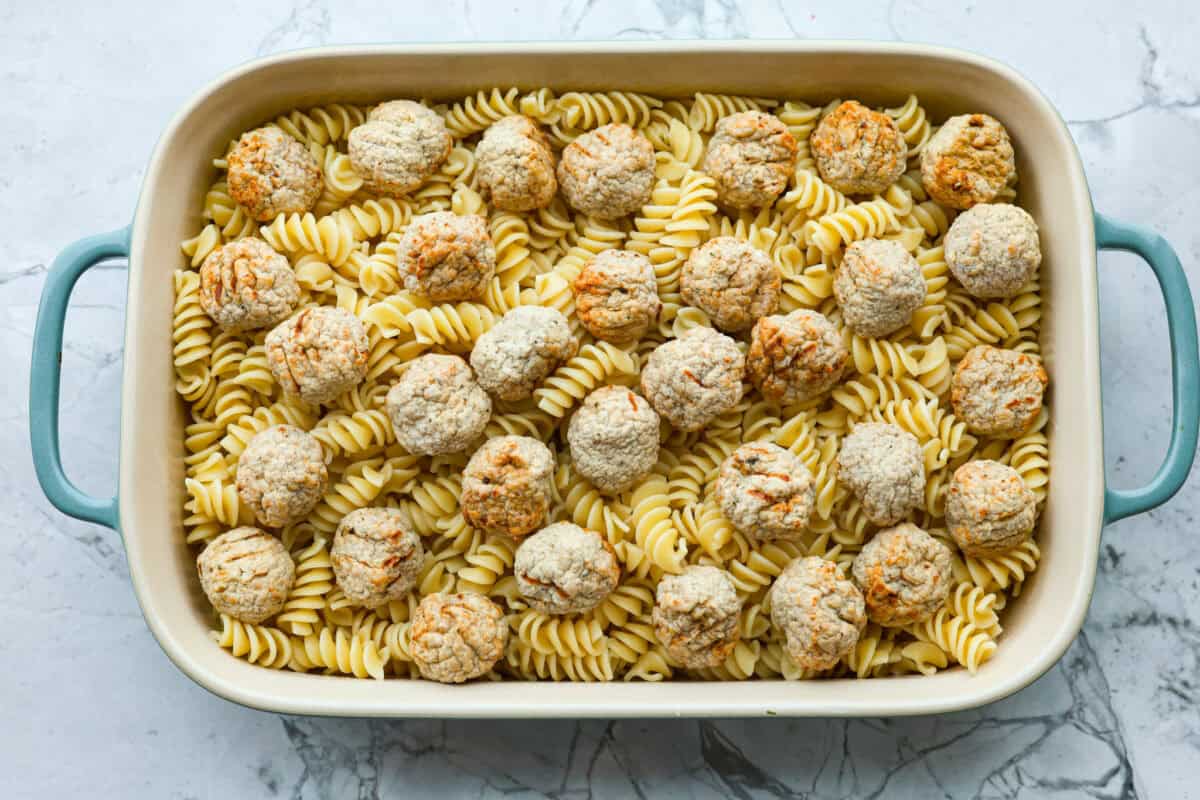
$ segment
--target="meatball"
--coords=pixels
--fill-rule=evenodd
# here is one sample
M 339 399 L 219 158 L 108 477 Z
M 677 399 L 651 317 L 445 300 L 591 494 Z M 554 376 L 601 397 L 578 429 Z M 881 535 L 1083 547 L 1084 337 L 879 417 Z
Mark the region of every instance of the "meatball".
M 271 527 L 282 527 L 300 520 L 313 509 L 326 491 L 328 476 L 320 443 L 308 433 L 290 425 L 278 425 L 266 428 L 254 436 L 238 458 L 236 481 L 239 498 L 254 514 L 261 524 Z
M 349 600 L 367 608 L 376 608 L 409 592 L 415 585 L 424 560 L 424 551 L 419 537 L 410 529 L 407 516 L 398 509 L 382 508 L 359 508 L 342 517 L 334 536 L 330 557 L 337 584 Z
M 810 144 L 821 178 L 832 187 L 846 194 L 858 195 L 884 192 L 906 170 L 907 144 L 896 122 L 885 113 L 872 110 L 855 101 L 846 101 L 824 116 L 810 137 Z
M 508 311 L 494 326 L 479 337 L 470 355 L 470 362 L 480 386 L 498 399 L 511 402 L 528 398 L 537 385 L 561 363 L 575 355 L 577 343 L 564 316 L 556 309 L 540 306 L 520 306 Z
M 546 445 L 534 438 L 508 435 L 489 439 L 473 454 L 463 473 L 460 503 L 463 516 L 470 525 L 489 533 L 505 534 L 515 538 L 524 536 L 542 525 L 549 511 L 553 489 L 554 455 Z
M 786 315 L 764 317 L 754 326 L 747 361 L 748 378 L 768 401 L 785 405 L 801 402 L 814 398 L 835 386 L 841 378 L 849 355 L 840 333 L 828 319 L 818 312 L 806 309 L 798 309 Z
M 291 557 L 280 541 L 262 530 L 252 527 L 238 527 L 218 536 L 211 541 L 196 560 L 202 588 L 215 610 L 249 624 L 258 624 L 278 613 L 283 607 L 294 582 L 295 568 Z
M 742 603 L 737 596 L 734 585 L 727 573 L 713 566 L 688 566 L 681 574 L 664 576 L 658 584 L 652 617 L 656 635 L 672 659 L 689 669 L 719 666 L 735 647 L 740 637 L 738 621 Z
M 598 606 L 617 586 L 620 575 L 620 566 L 613 548 L 600 534 L 569 522 L 559 522 L 546 527 L 521 543 L 516 552 L 514 570 L 519 591 L 533 609 L 545 614 L 565 614 L 586 612 Z
M 859 423 L 843 440 L 838 454 L 839 478 L 859 499 L 866 517 L 876 525 L 890 525 L 896 523 L 911 511 L 923 504 L 926 475 L 921 445 L 915 436 L 895 425 L 886 423 Z
M 413 101 L 399 100 L 381 104 L 370 111 L 366 122 L 352 129 L 348 138 L 348 150 L 352 165 L 368 189 L 385 194 L 400 195 L 408 193 L 417 188 L 442 165 L 451 152 L 452 142 L 441 115 Z
M 1025 433 L 1036 420 L 1042 408 L 1042 400 L 1048 377 L 1040 362 L 1027 354 L 980 344 L 967 352 L 956 367 L 951 384 L 951 402 L 955 413 L 974 434 L 1002 438 L 1016 438 Z
M 982 204 L 965 211 L 954 220 L 944 239 L 945 260 L 951 272 L 971 295 L 982 298 L 1008 298 L 1017 294 L 1035 275 L 1042 260 L 1037 223 L 1024 209 L 1008 204 Z
M 756 208 L 771 204 L 785 188 L 794 171 L 799 146 L 785 124 L 778 117 L 759 111 L 746 111 L 721 118 L 709 143 L 703 166 L 704 171 L 714 178 L 717 185 L 718 201 L 724 208 L 736 209 Z
M 271 330 L 265 340 L 266 354 L 269 366 L 275 378 L 287 393 L 313 405 L 326 403 L 359 384 L 365 378 L 369 351 L 368 337 L 361 321 L 348 311 L 330 306 L 311 306 L 303 309 Z
M 260 222 L 274 219 L 279 214 L 306 212 L 315 204 L 324 187 L 322 168 L 307 148 L 277 127 L 268 126 L 244 133 L 227 156 L 227 184 L 230 197 L 244 207 L 251 217 Z
M 494 274 L 496 258 L 495 249 L 482 216 L 472 214 L 460 216 L 450 212 L 435 212 L 415 217 L 402 235 L 397 252 L 398 267 L 406 290 L 438 303 L 477 299 L 482 295 Z
M 660 420 L 648 401 L 625 387 L 605 386 L 590 393 L 568 423 L 567 437 L 571 458 L 577 470 L 601 492 L 617 493 L 631 486 L 651 471 L 658 459 Z
M 528 211 L 547 207 L 556 195 L 555 159 L 548 138 L 536 122 L 525 116 L 514 115 L 505 117 L 491 125 L 485 132 L 475 151 L 480 185 L 490 193 L 492 204 L 497 208 L 510 211 Z
M 684 301 L 703 310 L 719 329 L 734 332 L 749 328 L 758 318 L 773 313 L 778 306 L 781 283 L 779 272 L 769 256 L 746 242 L 733 237 L 724 236 L 711 239 L 691 252 L 682 269 L 680 281 L 681 294 Z
M 600 219 L 615 219 L 632 213 L 649 202 L 654 181 L 655 156 L 652 144 L 645 136 L 628 125 L 618 123 L 605 125 L 577 138 L 564 149 L 557 170 L 557 177 L 566 201 L 576 210 Z
M 944 605 L 951 586 L 951 553 L 947 546 L 910 522 L 879 531 L 863 548 L 853 561 L 852 574 L 864 595 L 868 617 L 873 622 L 886 627 L 899 627 L 925 621 Z
M 636 341 L 655 323 L 662 308 L 653 267 L 647 256 L 627 251 L 611 249 L 600 253 L 584 265 L 574 282 L 574 288 L 577 316 L 588 332 L 598 339 L 620 344 Z
M 733 339 L 707 327 L 698 327 L 688 331 L 678 338 L 668 341 L 654 349 L 648 358 L 641 375 L 641 388 L 655 411 L 677 428 L 684 431 L 699 430 L 719 415 L 735 407 L 743 395 L 743 374 L 745 370 L 745 358 Z
M 803 533 L 808 523 L 814 504 L 814 489 L 812 477 L 806 466 L 791 452 L 777 445 L 764 442 L 753 442 L 739 446 L 722 464 L 715 486 L 716 499 L 729 522 L 742 533 L 759 540 L 781 539 L 795 539 Z
M 223 245 L 212 251 L 205 259 L 200 269 L 200 301 L 203 309 L 223 330 L 242 331 L 274 325 L 290 315 L 299 301 L 299 286 L 288 260 L 260 239 L 244 238 Z
M 947 526 L 956 543 L 967 555 L 981 557 L 997 555 L 1023 543 L 1031 536 L 1037 517 L 1036 499 L 1032 491 L 1027 488 L 1018 472 L 1010 467 L 991 460 L 969 461 L 955 471 L 947 492 L 945 513 Z
M 477 383 L 468 364 L 457 355 L 427 354 L 412 361 L 386 395 L 386 408 L 399 443 L 412 454 L 433 455 L 459 452 L 466 449 L 482 435 L 491 414 L 491 401 L 488 395 Z
M 921 154 L 921 175 L 924 188 L 938 204 L 961 210 L 993 201 L 1006 186 L 1016 180 L 1016 167 L 1013 147 L 1006 129 L 999 121 L 985 114 L 970 114 L 949 118 L 931 137 Z
M 792 661 L 802 670 L 829 670 L 854 648 L 867 621 L 863 595 L 853 583 L 844 577 L 835 562 L 814 556 L 795 559 L 789 563 L 773 584 L 769 592 L 772 624 L 785 635 L 785 649 Z
M 920 266 L 912 255 L 897 241 L 868 239 L 854 242 L 846 250 L 841 264 L 837 267 L 833 284 L 834 293 L 846 324 L 859 336 L 873 338 L 885 336 L 909 324 L 914 311 L 922 305 L 926 296 L 926 285 Z
M 413 615 L 410 630 L 412 658 L 424 678 L 444 683 L 462 683 L 487 673 L 503 655 L 508 637 L 508 626 L 500 607 L 483 595 L 474 593 L 437 593 L 424 596 Z

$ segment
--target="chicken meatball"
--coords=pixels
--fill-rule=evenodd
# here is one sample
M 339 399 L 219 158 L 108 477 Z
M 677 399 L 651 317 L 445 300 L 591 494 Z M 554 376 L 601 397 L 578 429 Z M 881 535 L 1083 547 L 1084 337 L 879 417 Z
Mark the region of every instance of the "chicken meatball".
M 841 264 L 837 267 L 833 285 L 834 293 L 846 324 L 860 336 L 870 338 L 883 337 L 909 324 L 914 311 L 922 305 L 926 296 L 926 285 L 920 266 L 912 255 L 897 241 L 868 239 L 854 242 L 846 250 Z
M 548 138 L 536 122 L 525 116 L 516 115 L 505 117 L 492 124 L 485 132 L 475 152 L 478 166 L 478 178 L 481 185 L 490 195 L 492 204 L 497 208 L 510 211 L 528 211 L 547 207 L 556 194 L 555 160 Z
M 743 394 L 743 374 L 745 370 L 745 358 L 733 339 L 707 327 L 697 327 L 657 347 L 648 358 L 641 375 L 642 391 L 656 412 L 681 431 L 693 431 L 702 428 L 716 417 L 737 405 Z
M 203 309 L 221 328 L 231 331 L 243 331 L 274 325 L 290 315 L 299 301 L 299 286 L 288 260 L 260 239 L 244 238 L 220 246 L 206 257 L 200 269 L 200 302 Z
M 516 401 L 529 397 L 537 386 L 562 362 L 576 355 L 577 344 L 566 318 L 556 309 L 540 306 L 520 306 L 510 310 L 489 330 L 479 337 L 470 355 L 470 362 L 480 386 L 501 401 Z
M 922 448 L 916 437 L 895 425 L 884 423 L 859 423 L 843 440 L 838 454 L 839 478 L 859 499 L 865 516 L 876 525 L 892 525 L 924 503 L 925 473 Z
M 798 309 L 786 315 L 762 317 L 754 327 L 747 359 L 747 373 L 750 380 L 768 401 L 784 405 L 807 401 L 831 389 L 841 378 L 849 355 L 839 331 L 823 314 L 807 309 Z
M 652 615 L 656 635 L 672 659 L 689 669 L 719 666 L 735 647 L 740 637 L 738 618 L 742 606 L 732 581 L 726 572 L 713 566 L 688 566 L 681 574 L 665 576 L 657 585 L 656 600 Z
M 389 195 L 404 195 L 417 188 L 442 165 L 450 154 L 452 141 L 441 116 L 432 110 L 412 101 L 399 100 L 382 103 L 370 111 L 366 122 L 352 129 L 348 137 L 348 151 L 352 165 L 368 189 Z
M 367 334 L 361 321 L 348 311 L 330 306 L 312 306 L 304 308 L 271 330 L 265 340 L 266 356 L 272 373 L 285 392 L 313 404 L 325 404 L 363 381 L 366 374 L 369 345 Z
M 779 272 L 769 256 L 746 242 L 733 237 L 723 236 L 711 239 L 691 252 L 681 272 L 680 289 L 684 301 L 703 310 L 718 328 L 732 332 L 748 329 L 759 318 L 774 312 L 778 306 L 781 283 Z
M 873 622 L 886 627 L 898 627 L 926 621 L 945 604 L 951 585 L 951 553 L 947 546 L 910 522 L 879 531 L 864 547 L 854 560 L 852 568 L 853 577 L 864 595 L 868 618 Z
M 950 227 L 944 239 L 944 256 L 950 271 L 969 293 L 980 298 L 1009 298 L 1017 294 L 1036 274 L 1041 262 L 1040 241 L 1036 222 L 1024 209 L 1008 204 L 984 204 L 975 206 L 958 216 Z
M 1016 180 L 1016 167 L 1013 147 L 1007 131 L 999 121 L 985 114 L 971 114 L 952 117 L 936 130 L 921 153 L 921 175 L 924 188 L 938 204 L 961 210 L 995 200 L 1005 187 Z
M 203 590 L 215 610 L 249 624 L 258 624 L 278 613 L 283 607 L 294 582 L 295 570 L 293 560 L 281 542 L 262 530 L 252 527 L 238 527 L 218 536 L 211 541 L 197 559 L 198 572 Z
M 495 249 L 482 216 L 472 214 L 460 216 L 450 212 L 435 212 L 416 217 L 405 230 L 397 251 L 398 268 L 406 290 L 437 303 L 477 299 L 484 293 L 494 274 L 496 258 Z
M 245 132 L 226 157 L 228 190 L 231 198 L 244 207 L 251 217 L 260 222 L 272 220 L 279 214 L 306 212 L 315 204 L 323 190 L 324 182 L 321 166 L 302 144 L 274 125 Z
M 508 626 L 500 607 L 483 595 L 474 593 L 437 593 L 424 596 L 413 615 L 410 630 L 410 653 L 423 678 L 444 683 L 462 683 L 486 674 L 503 655 L 508 638 Z
M 755 110 L 732 114 L 719 120 L 714 134 L 709 143 L 702 169 L 716 180 L 719 203 L 724 207 L 737 210 L 770 205 L 785 188 L 795 169 L 798 145 L 785 124 L 776 116 Z
M 812 477 L 808 469 L 794 454 L 780 446 L 765 442 L 753 442 L 739 446 L 722 464 L 715 486 L 716 499 L 723 513 L 732 525 L 744 534 L 758 540 L 795 539 L 806 529 L 814 504 L 814 489 Z
M 550 525 L 524 540 L 516 551 L 514 571 L 519 591 L 533 609 L 545 614 L 566 614 L 586 612 L 598 606 L 617 586 L 620 575 L 619 562 L 611 544 L 598 533 L 568 522 L 561 522 Z
M 517 539 L 542 526 L 549 512 L 553 490 L 554 455 L 546 445 L 534 438 L 508 435 L 489 439 L 473 454 L 464 471 L 460 503 L 463 516 L 470 525 L 487 533 L 504 534 Z
M 568 423 L 567 437 L 571 458 L 577 470 L 601 492 L 617 493 L 631 486 L 650 471 L 657 461 L 659 448 L 659 418 L 648 401 L 623 386 L 605 386 L 590 393 Z
M 945 514 L 948 531 L 965 554 L 978 557 L 998 555 L 1023 543 L 1030 538 L 1037 518 L 1036 498 L 1015 469 L 991 460 L 968 461 L 955 471 L 947 492 Z
M 822 118 L 810 138 L 810 144 L 821 178 L 832 187 L 846 194 L 858 195 L 884 192 L 906 170 L 907 144 L 896 122 L 885 113 L 874 111 L 853 100 L 842 103 Z
M 647 256 L 627 251 L 612 249 L 600 253 L 586 263 L 574 281 L 574 288 L 577 316 L 588 332 L 598 339 L 620 344 L 636 341 L 655 323 L 662 308 L 653 267 Z
M 581 212 L 605 220 L 618 218 L 634 212 L 649 202 L 654 180 L 655 160 L 653 146 L 645 136 L 628 125 L 617 123 L 602 126 L 577 138 L 564 149 L 557 170 L 558 181 L 568 205 Z
M 300 520 L 313 509 L 327 488 L 328 476 L 321 445 L 314 437 L 299 428 L 288 425 L 277 425 L 266 428 L 254 436 L 238 458 L 236 481 L 239 498 L 254 514 L 261 524 L 271 527 L 282 527 Z
M 491 414 L 491 401 L 488 395 L 477 383 L 469 365 L 457 355 L 427 354 L 412 361 L 386 395 L 386 408 L 399 443 L 412 454 L 425 455 L 445 454 L 463 451 L 482 435 Z
M 792 560 L 776 580 L 769 591 L 772 624 L 784 634 L 786 653 L 800 669 L 820 671 L 832 668 L 855 647 L 867 620 L 863 595 L 853 583 L 844 577 L 835 562 L 814 556 Z
M 955 414 L 977 435 L 1005 438 L 1017 438 L 1026 432 L 1036 420 L 1042 408 L 1043 393 L 1049 379 L 1040 362 L 1033 356 L 1015 351 L 980 345 L 967 352 L 956 367 L 951 384 L 951 401 Z
M 401 510 L 386 508 L 360 508 L 344 516 L 337 528 L 330 553 L 331 561 L 337 584 L 349 600 L 367 608 L 376 608 L 392 600 L 401 598 L 415 586 L 424 560 L 424 551 L 419 536 L 410 529 L 408 517 Z

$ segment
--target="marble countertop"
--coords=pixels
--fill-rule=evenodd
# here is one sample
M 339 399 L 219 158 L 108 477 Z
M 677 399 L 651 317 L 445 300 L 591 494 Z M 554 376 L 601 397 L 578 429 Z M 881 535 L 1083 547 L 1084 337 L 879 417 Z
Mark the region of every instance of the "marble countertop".
M 1200 20 L 1183 2 L 959 3 L 817 1 L 641 0 L 555 2 L 452 0 L 431 13 L 427 4 L 274 0 L 235 7 L 112 0 L 104 4 L 0 3 L 0 141 L 0 217 L 5 245 L 0 282 L 0 495 L 12 517 L 0 544 L 6 631 L 0 642 L 7 675 L 0 685 L 0 759 L 10 797 L 418 796 L 685 797 L 1194 797 L 1200 752 L 1200 539 L 1195 532 L 1200 495 L 1194 480 L 1167 507 L 1107 528 L 1095 596 L 1084 630 L 1061 663 L 1030 688 L 978 711 L 926 718 L 851 721 L 381 722 L 280 717 L 248 710 L 208 695 L 168 663 L 145 626 L 131 590 L 120 540 L 110 531 L 64 518 L 46 503 L 33 476 L 27 435 L 29 347 L 46 264 L 71 240 L 129 222 L 149 153 L 168 118 L 197 88 L 222 71 L 256 55 L 324 43 L 495 39 L 769 37 L 929 40 L 983 52 L 1014 65 L 1045 90 L 1071 124 L 1099 210 L 1157 228 L 1178 247 L 1194 285 L 1200 286 L 1196 209 L 1200 203 Z M 1104 255 L 1100 258 L 1105 412 L 1107 467 L 1116 486 L 1135 485 L 1153 474 L 1170 428 L 1169 369 L 1161 301 L 1149 272 L 1130 256 Z M 64 356 L 63 437 L 69 471 L 88 490 L 110 493 L 115 485 L 125 275 L 120 263 L 86 275 L 72 303 Z

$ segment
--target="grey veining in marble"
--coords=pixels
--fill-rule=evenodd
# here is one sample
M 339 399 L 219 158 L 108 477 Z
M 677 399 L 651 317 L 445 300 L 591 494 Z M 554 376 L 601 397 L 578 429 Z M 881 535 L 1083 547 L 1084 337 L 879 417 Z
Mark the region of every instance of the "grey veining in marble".
M 256 55 L 323 43 L 494 39 L 764 37 L 902 39 L 953 44 L 1001 58 L 1033 79 L 1062 111 L 1080 147 L 1098 209 L 1156 227 L 1178 247 L 1194 283 L 1199 282 L 1200 134 L 1200 24 L 1191 3 L 1053 2 L 967 3 L 757 0 L 572 0 L 565 2 L 458 0 L 435 4 L 271 0 L 252 4 L 29 3 L 0 1 L 0 216 L 4 254 L 0 275 L 0 486 L 9 521 L 1 540 L 4 678 L 0 683 L 0 767 L 8 795 L 18 797 L 539 797 L 1194 797 L 1200 768 L 1200 540 L 1195 531 L 1200 495 L 1192 482 L 1169 506 L 1107 528 L 1094 601 L 1083 633 L 1063 661 L 1027 690 L 982 710 L 939 717 L 864 721 L 374 722 L 286 718 L 249 711 L 206 694 L 167 662 L 145 627 L 130 588 L 120 542 L 108 531 L 61 517 L 43 498 L 33 476 L 26 429 L 29 350 L 38 294 L 54 253 L 79 236 L 125 225 L 135 204 L 144 165 L 161 127 L 189 95 L 217 73 Z M 1145 481 L 1160 461 L 1169 430 L 1169 375 L 1161 303 L 1150 273 L 1130 256 L 1101 257 L 1104 389 L 1108 471 L 1117 486 Z M 125 274 L 116 263 L 85 276 L 71 306 L 64 357 L 63 428 L 68 469 L 87 490 L 109 493 L 114 486 Z

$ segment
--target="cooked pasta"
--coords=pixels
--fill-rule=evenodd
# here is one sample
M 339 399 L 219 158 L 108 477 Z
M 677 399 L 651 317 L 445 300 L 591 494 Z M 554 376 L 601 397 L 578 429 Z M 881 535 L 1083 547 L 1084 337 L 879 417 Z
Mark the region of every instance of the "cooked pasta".
M 267 121 L 302 143 L 321 168 L 322 191 L 310 209 L 258 222 L 231 197 L 226 171 L 233 142 L 220 143 L 209 182 L 173 276 L 172 352 L 177 392 L 188 406 L 183 440 L 182 535 L 198 548 L 233 527 L 257 524 L 237 490 L 238 460 L 253 437 L 270 426 L 288 424 L 310 432 L 321 447 L 329 479 L 325 493 L 307 516 L 277 531 L 295 566 L 295 579 L 279 613 L 254 626 L 216 613 L 211 636 L 216 645 L 253 665 L 361 678 L 419 679 L 411 651 L 411 619 L 423 596 L 444 592 L 475 592 L 500 605 L 510 631 L 507 650 L 485 679 L 623 681 L 872 678 L 983 668 L 1004 640 L 1003 609 L 1021 593 L 1042 557 L 1036 538 L 995 556 L 973 557 L 959 552 L 943 521 L 953 471 L 971 459 L 993 459 L 1013 468 L 1043 508 L 1049 486 L 1049 413 L 1044 408 L 1030 429 L 1010 440 L 975 436 L 950 405 L 954 367 L 969 349 L 983 343 L 1041 357 L 1042 285 L 1036 276 L 1010 299 L 980 301 L 951 275 L 941 243 L 957 213 L 930 198 L 917 166 L 936 124 L 916 96 L 895 97 L 880 109 L 897 123 L 909 150 L 908 170 L 877 194 L 847 196 L 820 178 L 808 140 L 823 115 L 838 104 L 706 93 L 673 99 L 623 91 L 486 88 L 464 97 L 421 101 L 442 117 L 454 143 L 448 156 L 423 183 L 404 196 L 382 196 L 365 184 L 347 153 L 349 132 L 366 120 L 367 108 L 343 103 L 292 111 Z M 518 402 L 495 400 L 483 436 L 525 435 L 545 443 L 555 456 L 548 521 L 573 523 L 602 535 L 622 565 L 617 588 L 587 613 L 553 616 L 530 608 L 513 573 L 519 540 L 474 528 L 461 513 L 462 474 L 472 451 L 414 456 L 398 443 L 384 398 L 411 361 L 426 353 L 469 355 L 478 338 L 511 310 L 526 305 L 553 307 L 565 316 L 579 347 Z M 765 400 L 753 386 L 701 430 L 685 432 L 663 422 L 657 464 L 625 491 L 606 494 L 577 472 L 565 436 L 572 415 L 589 393 L 605 385 L 639 387 L 642 368 L 656 347 L 714 320 L 680 296 L 683 268 L 694 250 L 718 235 L 738 238 L 769 257 L 780 275 L 779 314 L 807 308 L 827 316 L 849 352 L 841 381 L 826 393 L 784 407 Z M 952 548 L 952 580 L 947 603 L 926 621 L 896 629 L 869 624 L 850 651 L 830 670 L 803 670 L 787 655 L 783 632 L 772 624 L 769 588 L 792 560 L 812 555 L 833 562 L 844 575 L 879 528 L 838 473 L 841 443 L 857 424 L 887 422 L 917 437 L 926 478 L 922 503 L 906 517 Z M 367 361 L 363 381 L 318 408 L 284 394 L 268 363 L 265 330 L 231 331 L 218 327 L 201 302 L 200 268 L 215 249 L 252 236 L 288 258 L 299 288 L 299 307 L 335 306 L 361 319 L 367 332 Z M 516 212 L 493 208 L 476 160 L 476 147 L 489 125 L 519 113 L 542 125 L 556 151 L 602 124 L 627 123 L 645 135 L 655 151 L 649 202 L 623 219 L 602 219 L 574 211 L 559 195 L 539 210 Z M 801 538 L 761 541 L 729 523 L 713 488 L 720 466 L 737 447 L 748 442 L 769 442 L 791 451 L 813 478 L 813 504 Z M 718 207 L 717 182 L 702 169 L 707 145 L 721 117 L 750 109 L 776 115 L 796 140 L 798 156 L 786 190 L 767 207 L 735 213 Z M 423 542 L 426 557 L 411 591 L 374 609 L 358 605 L 337 586 L 329 546 L 343 516 L 364 507 L 394 508 Z M 406 289 L 397 253 L 413 217 L 434 211 L 481 216 L 495 251 L 495 273 L 472 297 L 439 304 Z M 652 616 L 659 581 L 697 565 L 723 569 L 742 604 L 737 623 L 740 640 L 716 666 L 688 670 L 659 641 Z M 834 294 L 834 280 L 847 245 L 870 237 L 896 240 L 915 257 L 927 290 L 910 323 L 879 339 L 857 335 L 846 325 Z M 648 258 L 663 309 L 640 340 L 617 345 L 591 337 L 576 314 L 575 279 L 598 252 L 627 250 Z M 750 332 L 733 334 L 746 353 Z M 1015 182 L 998 199 L 1015 202 Z

